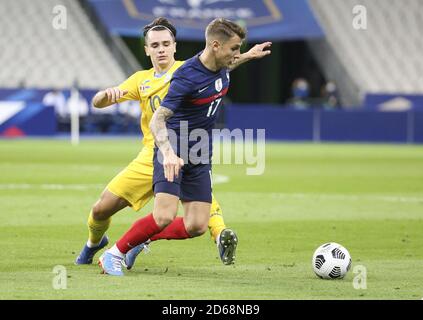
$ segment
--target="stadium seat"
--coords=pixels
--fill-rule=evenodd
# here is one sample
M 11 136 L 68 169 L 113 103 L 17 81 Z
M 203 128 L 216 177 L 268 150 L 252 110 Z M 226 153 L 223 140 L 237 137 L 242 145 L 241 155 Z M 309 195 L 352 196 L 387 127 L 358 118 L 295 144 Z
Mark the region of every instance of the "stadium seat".
M 423 39 L 419 34 L 419 30 L 423 30 L 423 2 L 419 0 L 408 0 L 406 7 L 401 1 L 391 0 L 363 0 L 358 3 L 367 8 L 367 30 L 355 30 L 352 26 L 353 16 L 353 7 L 358 4 L 356 0 L 311 0 L 310 2 L 326 34 L 328 42 L 362 92 L 406 93 L 410 94 L 423 92 L 423 83 L 422 79 L 423 61 L 420 56 L 423 49 Z
M 29 87 L 40 88 L 61 88 L 70 87 L 76 80 L 82 88 L 101 88 L 111 86 L 124 80 L 126 76 L 122 69 L 112 56 L 101 38 L 77 1 L 69 0 L 61 0 L 60 4 L 67 8 L 67 30 L 57 30 L 53 28 L 53 20 L 55 16 L 52 9 L 59 3 L 54 0 L 33 1 L 29 0 L 2 0 L 2 8 L 9 14 L 3 15 L 0 21 L 0 29 L 2 33 L 0 44 L 2 48 L 6 48 L 0 57 L 2 64 L 2 71 L 0 75 L 0 87 L 15 87 L 22 83 Z M 104 69 L 104 65 L 108 65 L 108 69 Z

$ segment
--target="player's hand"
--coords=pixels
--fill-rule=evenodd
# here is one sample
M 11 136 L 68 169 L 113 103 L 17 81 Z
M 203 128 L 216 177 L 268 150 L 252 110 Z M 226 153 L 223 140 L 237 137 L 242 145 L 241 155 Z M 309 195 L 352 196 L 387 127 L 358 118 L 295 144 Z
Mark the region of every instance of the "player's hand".
M 253 47 L 247 52 L 248 56 L 252 59 L 258 59 L 268 55 L 271 53 L 270 48 L 272 44 L 272 42 L 263 42 L 265 43 L 257 44 Z
M 183 159 L 179 158 L 173 151 L 170 151 L 166 154 L 164 154 L 163 163 L 165 177 L 169 182 L 173 182 L 176 176 L 177 177 L 178 177 L 180 169 L 181 169 L 184 164 L 184 163 Z
M 105 90 L 104 90 L 106 98 L 108 103 L 115 103 L 126 94 L 129 92 L 126 90 L 122 90 L 117 87 L 111 87 L 113 88 L 108 88 Z

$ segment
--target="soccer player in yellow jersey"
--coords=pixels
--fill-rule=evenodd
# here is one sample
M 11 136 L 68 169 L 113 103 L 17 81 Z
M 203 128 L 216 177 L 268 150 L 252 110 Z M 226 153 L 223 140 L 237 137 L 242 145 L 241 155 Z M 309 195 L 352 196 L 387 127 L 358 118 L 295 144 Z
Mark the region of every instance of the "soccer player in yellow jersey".
M 137 211 L 144 207 L 153 196 L 152 184 L 153 176 L 153 156 L 154 140 L 149 128 L 149 124 L 155 110 L 159 107 L 169 88 L 169 83 L 173 74 L 184 62 L 175 60 L 174 55 L 176 51 L 176 29 L 166 18 L 158 18 L 144 28 L 145 46 L 146 55 L 150 57 L 153 67 L 148 70 L 138 71 L 117 87 L 109 88 L 98 92 L 93 99 L 94 107 L 103 108 L 119 102 L 130 100 L 140 101 L 141 113 L 141 128 L 143 135 L 143 147 L 138 156 L 109 183 L 101 195 L 100 199 L 94 204 L 88 218 L 89 239 L 74 263 L 78 264 L 91 264 L 94 256 L 97 252 L 108 244 L 108 238 L 105 234 L 110 224 L 112 215 L 128 206 Z M 224 264 L 232 264 L 235 258 L 235 252 L 238 240 L 234 232 L 225 226 L 220 206 L 213 195 L 209 223 L 209 230 L 218 247 L 220 256 Z M 186 221 L 181 217 L 176 217 L 174 221 L 158 234 L 153 237 L 151 241 L 162 239 L 186 239 L 197 233 L 191 221 Z M 272 43 L 266 42 L 255 46 L 245 53 L 241 55 L 231 68 L 232 69 L 245 62 L 252 59 L 261 58 L 271 53 L 267 49 Z M 144 249 L 145 245 L 141 245 L 128 252 L 126 263 L 129 270 L 132 266 L 138 253 Z

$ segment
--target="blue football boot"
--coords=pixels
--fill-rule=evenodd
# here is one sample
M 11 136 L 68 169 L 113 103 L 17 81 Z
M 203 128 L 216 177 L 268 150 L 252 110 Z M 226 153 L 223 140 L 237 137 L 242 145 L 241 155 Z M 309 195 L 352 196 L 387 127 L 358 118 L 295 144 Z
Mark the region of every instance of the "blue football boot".
M 125 257 L 125 261 L 126 267 L 129 271 L 132 268 L 139 253 L 140 253 L 143 251 L 147 254 L 150 250 L 148 246 L 148 245 L 150 242 L 151 241 L 147 241 L 133 248 L 129 251 L 127 253 Z
M 122 267 L 124 263 L 124 258 L 122 257 L 116 256 L 109 252 L 110 251 L 105 251 L 100 257 L 98 263 L 98 265 L 102 268 L 102 272 L 103 274 L 107 274 L 115 276 L 124 276 L 124 274 L 122 270 Z
M 84 264 L 91 264 L 93 260 L 94 255 L 100 250 L 106 246 L 109 242 L 108 238 L 105 234 L 97 247 L 95 247 L 91 248 L 86 245 L 88 244 L 86 244 L 78 256 L 75 261 L 75 264 L 79 265 Z

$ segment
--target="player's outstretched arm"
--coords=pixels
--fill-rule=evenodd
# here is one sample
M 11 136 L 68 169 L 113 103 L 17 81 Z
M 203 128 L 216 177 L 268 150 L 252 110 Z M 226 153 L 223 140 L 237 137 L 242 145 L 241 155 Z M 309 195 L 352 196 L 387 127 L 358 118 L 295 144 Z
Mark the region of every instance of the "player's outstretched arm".
M 111 87 L 113 88 L 108 88 L 104 90 L 97 92 L 92 101 L 93 106 L 97 108 L 103 108 L 111 105 L 114 104 L 121 98 L 126 94 L 128 93 L 128 91 L 119 89 L 119 87 Z
M 173 182 L 174 178 L 178 176 L 180 168 L 184 165 L 184 161 L 175 154 L 169 141 L 168 135 L 168 131 L 166 127 L 166 120 L 170 118 L 173 114 L 173 111 L 167 108 L 160 106 L 154 113 L 150 123 L 150 129 L 153 135 L 156 145 L 160 150 L 163 156 L 163 165 L 164 169 L 165 177 L 168 181 Z
M 233 70 L 242 64 L 253 59 L 260 59 L 270 54 L 271 53 L 270 48 L 272 44 L 271 42 L 263 42 L 265 43 L 257 44 L 248 51 L 240 55 L 238 59 L 231 65 L 229 69 Z

